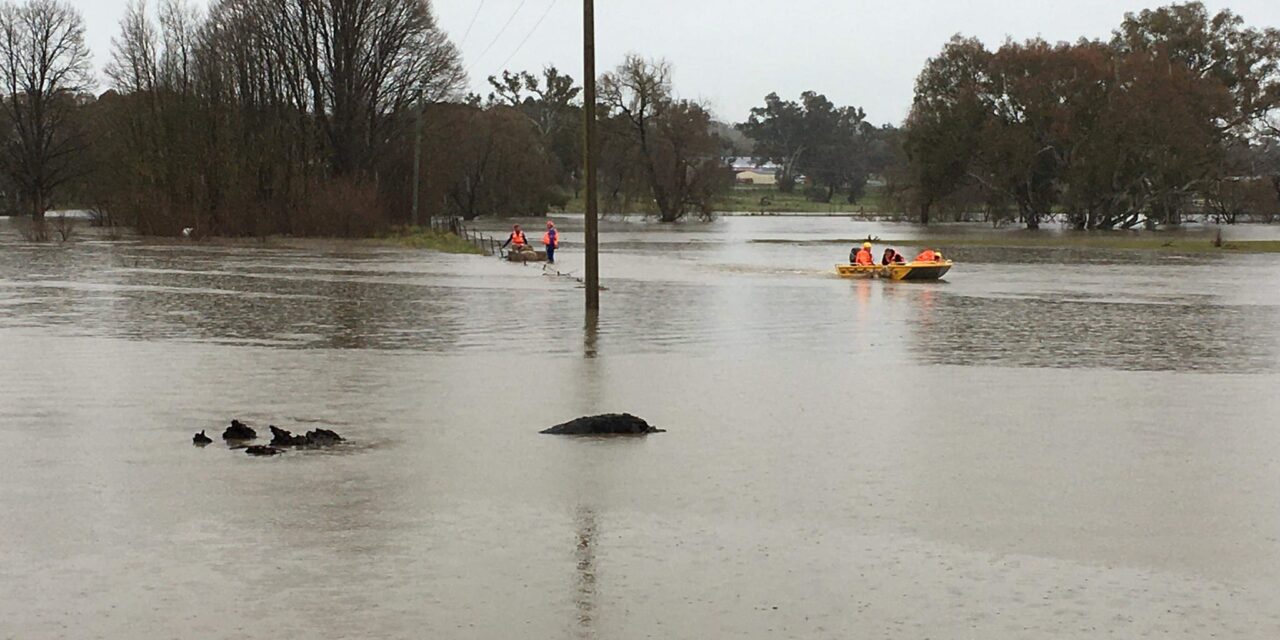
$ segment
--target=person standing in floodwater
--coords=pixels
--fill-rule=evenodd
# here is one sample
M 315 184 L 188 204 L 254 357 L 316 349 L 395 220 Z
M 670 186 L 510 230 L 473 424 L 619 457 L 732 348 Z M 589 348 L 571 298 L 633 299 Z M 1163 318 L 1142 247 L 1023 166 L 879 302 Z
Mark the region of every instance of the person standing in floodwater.
M 546 224 L 547 230 L 542 239 L 545 249 L 548 263 L 554 263 L 554 253 L 558 246 L 558 232 L 552 221 L 548 220 Z

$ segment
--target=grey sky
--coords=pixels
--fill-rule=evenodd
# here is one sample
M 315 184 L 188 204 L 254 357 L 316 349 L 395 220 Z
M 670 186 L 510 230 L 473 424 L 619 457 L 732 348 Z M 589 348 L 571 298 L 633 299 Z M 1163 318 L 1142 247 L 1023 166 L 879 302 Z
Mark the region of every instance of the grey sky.
M 675 87 L 680 96 L 705 100 L 722 120 L 739 121 L 771 90 L 790 98 L 809 88 L 824 93 L 838 104 L 862 105 L 873 122 L 899 122 L 909 109 L 914 79 L 923 64 L 956 32 L 977 36 L 990 45 L 1011 37 L 1021 39 L 1039 36 L 1052 41 L 1106 36 L 1126 12 L 1168 3 L 1122 0 L 978 0 L 942 2 L 923 0 L 864 2 L 845 0 L 597 0 L 598 69 L 615 66 L 628 51 L 668 58 L 675 66 Z M 461 46 L 475 91 L 486 91 L 485 77 L 504 68 L 537 69 L 551 62 L 576 78 L 581 78 L 581 0 L 433 0 L 441 24 Z M 99 69 L 105 64 L 126 0 L 71 0 L 87 17 L 89 42 Z M 1251 25 L 1280 27 L 1280 3 L 1273 0 L 1239 0 L 1230 3 L 1206 2 L 1212 11 L 1229 6 Z

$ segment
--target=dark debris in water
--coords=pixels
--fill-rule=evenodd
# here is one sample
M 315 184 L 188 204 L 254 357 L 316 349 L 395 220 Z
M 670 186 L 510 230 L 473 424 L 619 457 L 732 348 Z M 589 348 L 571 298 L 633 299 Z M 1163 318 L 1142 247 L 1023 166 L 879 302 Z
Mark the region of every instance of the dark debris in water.
M 256 431 L 238 420 L 234 419 L 224 432 L 222 436 L 224 440 L 251 440 L 257 437 Z
M 237 419 L 233 419 L 229 427 L 224 431 L 223 436 L 232 450 L 245 450 L 249 455 L 260 456 L 271 456 L 284 453 L 285 447 L 306 448 L 320 448 L 345 442 L 344 438 L 334 431 L 322 428 L 317 428 L 300 435 L 294 435 L 290 431 L 269 425 L 273 437 L 269 445 L 249 445 L 248 442 L 257 438 L 257 431 Z M 213 442 L 203 430 L 193 436 L 193 444 L 202 447 Z
M 644 420 L 633 415 L 625 414 L 607 414 L 583 417 L 560 424 L 539 432 L 543 434 L 562 435 L 643 435 L 666 432 L 650 425 Z
M 289 431 L 270 425 L 269 428 L 272 434 L 271 446 L 315 447 L 335 444 L 344 440 L 335 431 L 319 428 L 301 435 L 294 435 Z

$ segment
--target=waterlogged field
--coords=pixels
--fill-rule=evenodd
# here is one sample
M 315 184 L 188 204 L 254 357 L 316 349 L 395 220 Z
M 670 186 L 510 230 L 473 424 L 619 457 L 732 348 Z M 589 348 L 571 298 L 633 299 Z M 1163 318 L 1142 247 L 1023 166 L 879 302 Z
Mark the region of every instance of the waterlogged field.
M 943 283 L 842 281 L 829 273 L 853 237 L 895 238 L 907 252 L 918 228 L 827 219 L 726 219 L 671 227 L 610 221 L 602 234 L 603 310 L 597 322 L 585 322 L 576 281 L 490 258 L 363 243 L 309 241 L 232 244 L 122 240 L 30 245 L 0 221 L 0 450 L 0 638 L 512 638 L 908 638 L 1267 638 L 1280 636 L 1280 408 L 1280 255 L 1074 246 L 1002 246 L 957 240 L 990 230 L 964 227 L 928 231 L 958 265 Z M 194 431 L 219 432 L 231 418 L 301 430 L 327 425 L 350 440 L 333 449 L 255 460 L 222 444 L 192 448 Z M 638 440 L 571 440 L 536 435 L 538 430 L 581 414 L 632 411 L 670 432 Z M 573 275 L 581 268 L 579 220 L 565 219 L 559 270 Z M 1228 229 L 1228 240 L 1275 240 L 1273 228 Z M 1207 243 L 1208 233 L 1191 231 L 1176 240 Z

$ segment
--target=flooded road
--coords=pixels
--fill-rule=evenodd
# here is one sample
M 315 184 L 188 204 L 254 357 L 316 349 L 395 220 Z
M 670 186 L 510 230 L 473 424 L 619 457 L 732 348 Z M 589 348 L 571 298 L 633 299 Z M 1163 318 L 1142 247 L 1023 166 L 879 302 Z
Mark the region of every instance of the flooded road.
M 584 322 L 577 282 L 493 259 L 332 242 L 219 245 L 139 241 L 30 245 L 0 223 L 0 514 L 0 638 L 712 638 L 1274 638 L 1280 628 L 1280 256 L 947 248 L 958 265 L 943 283 L 844 282 L 829 273 L 849 248 L 833 240 L 867 236 L 910 238 L 916 228 L 832 219 L 728 218 L 674 227 L 607 222 L 602 237 L 603 312 L 596 323 Z M 219 432 L 231 418 L 301 430 L 327 425 L 350 439 L 341 447 L 255 460 L 222 444 L 192 448 L 194 431 Z M 575 440 L 536 435 L 543 428 L 585 413 L 631 411 L 670 432 L 638 440 Z M 566 219 L 561 271 L 581 269 L 579 225 Z

